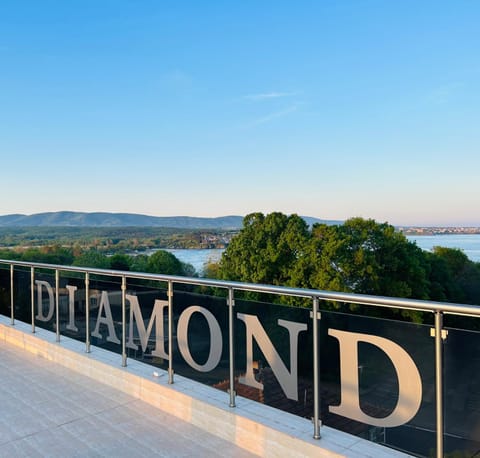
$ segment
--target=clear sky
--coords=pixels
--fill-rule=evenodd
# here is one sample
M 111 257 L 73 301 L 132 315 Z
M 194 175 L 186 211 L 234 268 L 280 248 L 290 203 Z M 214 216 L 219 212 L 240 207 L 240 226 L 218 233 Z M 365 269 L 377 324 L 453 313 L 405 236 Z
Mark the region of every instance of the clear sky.
M 215 216 L 277 211 L 333 219 L 361 216 L 395 224 L 436 225 L 480 225 L 480 1 L 368 1 L 243 1 L 1 0 L 0 5 L 0 151 L 1 155 L 0 214 L 65 210 L 127 212 L 161 215 Z

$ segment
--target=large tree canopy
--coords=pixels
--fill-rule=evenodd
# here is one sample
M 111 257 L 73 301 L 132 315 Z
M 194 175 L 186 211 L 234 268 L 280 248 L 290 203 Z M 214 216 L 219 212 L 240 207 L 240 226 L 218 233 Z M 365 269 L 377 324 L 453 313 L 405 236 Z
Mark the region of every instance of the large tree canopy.
M 176 256 L 169 252 L 164 250 L 159 250 L 148 257 L 145 269 L 147 272 L 170 275 L 191 276 L 195 274 L 193 267 L 189 264 L 182 263 Z
M 318 224 L 309 229 L 304 220 L 296 215 L 253 213 L 245 217 L 243 227 L 227 248 L 217 268 L 209 271 L 224 279 L 250 282 L 397 297 L 440 300 L 470 303 L 480 303 L 480 266 L 472 262 L 461 251 L 438 247 L 433 253 L 425 252 L 390 225 L 386 223 L 378 223 L 371 219 L 353 218 L 340 225 L 330 225 Z M 410 318 L 418 319 L 413 312 Z
M 181 262 L 171 253 L 163 250 L 159 250 L 149 256 L 146 268 L 148 272 L 154 273 L 158 273 L 172 275 L 181 275 L 183 271 Z
M 245 217 L 242 230 L 232 241 L 223 255 L 220 265 L 221 274 L 225 278 L 260 283 L 278 284 L 371 294 L 378 294 L 394 296 L 427 298 L 428 294 L 425 269 L 426 262 L 423 251 L 388 224 L 379 224 L 372 220 L 353 218 L 338 226 L 316 225 L 310 231 L 304 220 L 296 215 L 287 216 L 280 213 L 273 213 L 265 216 L 259 212 Z

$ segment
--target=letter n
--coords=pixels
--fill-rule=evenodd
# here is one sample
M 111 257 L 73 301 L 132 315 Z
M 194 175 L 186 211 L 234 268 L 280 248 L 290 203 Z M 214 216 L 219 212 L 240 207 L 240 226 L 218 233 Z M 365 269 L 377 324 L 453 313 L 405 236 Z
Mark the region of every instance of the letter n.
M 237 317 L 244 322 L 246 327 L 247 365 L 245 377 L 239 379 L 240 382 L 258 389 L 263 390 L 263 384 L 255 380 L 253 370 L 253 338 L 254 338 L 282 388 L 287 398 L 298 401 L 298 336 L 300 332 L 307 330 L 307 324 L 287 321 L 279 319 L 278 324 L 289 331 L 290 343 L 290 372 L 289 372 L 265 331 L 257 317 L 252 315 L 237 313 Z

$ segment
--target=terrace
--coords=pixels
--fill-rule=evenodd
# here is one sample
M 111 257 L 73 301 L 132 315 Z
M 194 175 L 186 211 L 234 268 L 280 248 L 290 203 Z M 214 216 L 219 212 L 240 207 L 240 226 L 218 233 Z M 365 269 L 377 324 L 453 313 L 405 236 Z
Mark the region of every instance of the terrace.
M 430 456 L 458 452 L 471 457 L 480 450 L 480 400 L 477 377 L 480 367 L 480 337 L 476 332 L 444 328 L 443 316 L 480 316 L 479 307 L 356 295 L 200 279 L 0 260 L 0 329 L 2 344 L 2 404 L 7 406 L 1 430 L 0 455 L 28 455 L 32 447 L 44 455 L 132 456 L 148 452 L 160 456 L 184 455 L 261 456 Z M 432 326 L 326 311 L 323 301 L 424 311 L 432 317 Z M 287 307 L 274 303 L 279 296 L 306 298 L 311 307 Z M 244 292 L 260 293 L 262 301 L 245 300 Z

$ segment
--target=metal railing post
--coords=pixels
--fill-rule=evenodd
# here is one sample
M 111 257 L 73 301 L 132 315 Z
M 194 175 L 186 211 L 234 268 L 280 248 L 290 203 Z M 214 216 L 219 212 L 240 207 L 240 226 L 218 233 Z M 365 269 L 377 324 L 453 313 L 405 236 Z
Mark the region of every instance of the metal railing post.
M 313 329 L 313 363 L 314 405 L 314 415 L 313 419 L 314 427 L 313 439 L 320 439 L 320 417 L 319 408 L 320 404 L 319 375 L 319 342 L 318 321 L 320 318 L 319 305 L 319 301 L 318 297 L 313 297 L 312 323 Z
M 11 313 L 11 323 L 12 327 L 15 323 L 14 310 L 14 266 L 12 263 L 10 266 L 10 293 Z
M 167 291 L 168 299 L 168 383 L 173 385 L 174 381 L 173 356 L 173 283 L 170 279 L 168 282 L 168 293 Z
M 85 348 L 86 353 L 90 353 L 90 309 L 89 286 L 89 274 L 87 271 L 85 274 L 85 297 L 86 329 L 85 334 L 86 344 L 86 350 Z
M 228 289 L 228 298 L 227 302 L 228 306 L 229 340 L 229 390 L 230 400 L 229 405 L 231 408 L 236 407 L 235 398 L 236 394 L 235 389 L 235 354 L 234 350 L 235 346 L 234 321 L 234 308 L 235 304 L 233 287 Z
M 60 342 L 60 333 L 59 312 L 59 271 L 57 268 L 55 271 L 55 281 L 56 285 L 55 290 L 55 304 L 56 324 L 56 342 Z
M 435 314 L 435 370 L 436 392 L 436 454 L 437 458 L 443 458 L 443 439 L 444 427 L 443 404 L 443 337 L 442 333 L 443 323 L 443 313 L 438 310 Z
M 32 333 L 35 333 L 35 312 L 34 307 L 35 309 L 35 304 L 34 291 L 35 293 L 34 286 L 34 268 L 32 265 L 31 270 L 31 317 Z
M 126 278 L 124 274 L 122 277 L 122 283 L 121 287 L 122 295 L 122 367 L 127 367 L 126 344 Z

